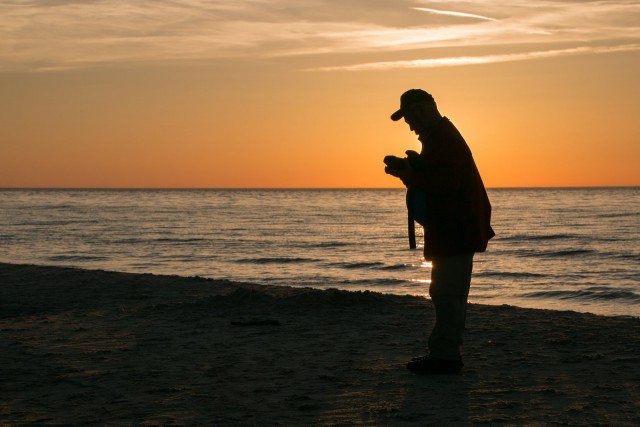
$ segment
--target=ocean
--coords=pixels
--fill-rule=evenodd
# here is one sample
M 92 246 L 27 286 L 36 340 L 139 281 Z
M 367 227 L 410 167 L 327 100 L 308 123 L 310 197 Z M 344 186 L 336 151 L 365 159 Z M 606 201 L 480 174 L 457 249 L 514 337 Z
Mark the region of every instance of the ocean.
M 423 260 L 420 244 L 423 236 L 418 232 L 419 249 L 409 250 L 403 189 L 330 189 L 76 190 L 8 190 L 0 190 L 0 262 L 64 266 L 129 272 L 195 276 L 274 285 L 304 286 L 427 296 L 431 264 Z M 607 315 L 640 316 L 640 187 L 628 188 L 524 189 L 488 189 L 493 208 L 493 225 L 497 235 L 491 241 L 487 252 L 475 255 L 470 301 L 478 303 L 576 311 Z

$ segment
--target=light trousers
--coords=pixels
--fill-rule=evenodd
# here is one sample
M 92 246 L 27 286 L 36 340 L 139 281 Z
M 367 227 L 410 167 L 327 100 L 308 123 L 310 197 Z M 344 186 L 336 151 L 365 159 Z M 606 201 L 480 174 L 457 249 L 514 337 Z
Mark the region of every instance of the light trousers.
M 432 262 L 431 283 L 429 289 L 429 294 L 435 307 L 436 321 L 428 342 L 430 356 L 443 359 L 452 360 L 460 359 L 460 351 L 463 339 L 463 334 L 465 326 L 467 303 L 470 286 L 473 263 L 473 253 L 447 257 L 433 257 Z

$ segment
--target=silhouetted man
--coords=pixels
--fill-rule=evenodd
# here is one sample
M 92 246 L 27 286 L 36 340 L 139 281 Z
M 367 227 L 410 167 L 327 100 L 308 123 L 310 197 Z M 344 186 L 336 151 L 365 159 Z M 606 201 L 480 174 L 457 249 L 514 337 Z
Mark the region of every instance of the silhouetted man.
M 485 252 L 489 240 L 495 235 L 490 225 L 491 207 L 485 188 L 469 148 L 462 136 L 449 119 L 441 115 L 432 96 L 421 89 L 410 89 L 401 96 L 400 109 L 391 115 L 392 120 L 397 121 L 403 118 L 422 143 L 422 151 L 418 156 L 412 155 L 410 159 L 394 158 L 393 167 L 386 167 L 386 172 L 401 179 L 403 183 L 425 202 L 425 217 L 424 258 L 432 261 L 431 283 L 428 291 L 435 307 L 436 320 L 428 342 L 429 355 L 413 359 L 407 365 L 408 370 L 421 374 L 458 373 L 463 365 L 460 351 L 465 323 L 467 302 L 470 285 L 474 252 Z

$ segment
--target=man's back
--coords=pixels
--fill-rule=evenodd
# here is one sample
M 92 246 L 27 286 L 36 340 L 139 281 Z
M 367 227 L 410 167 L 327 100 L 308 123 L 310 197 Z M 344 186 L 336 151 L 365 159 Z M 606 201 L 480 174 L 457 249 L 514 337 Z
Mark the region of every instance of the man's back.
M 461 134 L 447 118 L 443 118 L 423 142 L 424 147 L 421 154 L 422 168 L 414 173 L 409 182 L 412 187 L 425 192 L 427 199 L 427 204 L 430 208 L 427 212 L 428 231 L 425 236 L 425 257 L 438 256 L 446 256 L 485 251 L 489 239 L 495 235 L 490 225 L 491 207 L 485 188 L 470 150 Z

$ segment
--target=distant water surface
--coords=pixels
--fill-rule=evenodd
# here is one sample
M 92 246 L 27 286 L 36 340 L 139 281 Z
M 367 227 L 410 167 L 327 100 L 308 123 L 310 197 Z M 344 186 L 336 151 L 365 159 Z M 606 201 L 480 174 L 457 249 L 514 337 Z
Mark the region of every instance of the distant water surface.
M 431 265 L 422 260 L 421 250 L 408 250 L 403 189 L 351 190 L 0 190 L 0 261 L 189 276 L 195 275 L 267 284 L 376 291 L 399 294 L 427 295 Z M 486 253 L 476 255 L 470 298 L 473 302 L 583 311 L 600 314 L 640 316 L 640 188 L 597 188 L 589 189 L 490 189 L 489 194 L 493 207 L 493 225 L 497 234 Z

